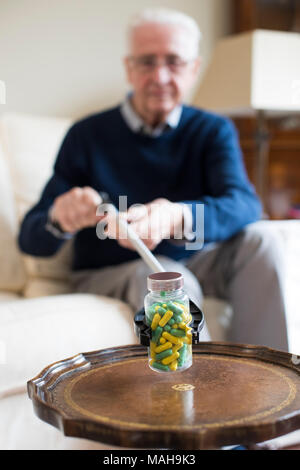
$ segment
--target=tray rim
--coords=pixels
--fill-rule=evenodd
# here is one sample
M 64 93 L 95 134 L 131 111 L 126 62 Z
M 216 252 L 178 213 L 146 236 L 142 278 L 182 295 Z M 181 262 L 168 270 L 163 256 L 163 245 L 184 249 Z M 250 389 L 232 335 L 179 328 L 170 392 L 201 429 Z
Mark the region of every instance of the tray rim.
M 65 359 L 57 361 L 43 368 L 41 372 L 27 382 L 28 397 L 32 400 L 35 413 L 39 418 L 61 430 L 65 436 L 80 437 L 112 445 L 131 448 L 168 448 L 197 449 L 216 448 L 227 445 L 256 443 L 266 441 L 293 431 L 300 429 L 300 409 L 293 412 L 276 421 L 259 423 L 226 426 L 219 429 L 187 430 L 144 430 L 140 429 L 136 430 L 113 424 L 109 425 L 86 418 L 71 418 L 60 409 L 50 403 L 51 390 L 57 382 L 63 380 L 61 372 L 64 365 L 63 376 L 90 368 L 93 364 L 93 360 L 99 364 L 99 357 L 103 356 L 103 361 L 100 365 L 105 365 L 105 357 L 113 353 L 117 355 L 116 359 L 107 363 L 117 363 L 124 360 L 147 356 L 147 347 L 136 344 L 129 344 L 76 354 Z M 202 342 L 192 347 L 195 354 L 209 354 L 257 360 L 266 363 L 270 363 L 293 370 L 300 377 L 300 366 L 292 362 L 293 354 L 263 346 L 247 344 L 209 341 L 211 342 Z M 139 433 L 139 439 L 134 438 L 134 443 L 131 438 L 134 433 Z M 161 447 L 162 442 L 171 445 Z M 182 445 L 182 440 L 190 443 Z M 181 445 L 181 447 L 177 447 L 177 443 Z

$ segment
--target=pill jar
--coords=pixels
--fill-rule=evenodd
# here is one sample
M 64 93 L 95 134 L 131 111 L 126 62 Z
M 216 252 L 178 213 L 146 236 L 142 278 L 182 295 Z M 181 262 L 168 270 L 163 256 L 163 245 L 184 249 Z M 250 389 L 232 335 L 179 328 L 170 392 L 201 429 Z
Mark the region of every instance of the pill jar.
M 185 370 L 192 365 L 192 330 L 189 326 L 192 320 L 189 308 L 189 299 L 183 288 L 184 280 L 181 273 L 173 272 L 161 272 L 152 274 L 147 277 L 147 285 L 149 292 L 146 296 L 144 301 L 146 322 L 151 331 L 150 346 L 148 349 L 149 363 L 150 368 L 158 372 L 166 373 Z

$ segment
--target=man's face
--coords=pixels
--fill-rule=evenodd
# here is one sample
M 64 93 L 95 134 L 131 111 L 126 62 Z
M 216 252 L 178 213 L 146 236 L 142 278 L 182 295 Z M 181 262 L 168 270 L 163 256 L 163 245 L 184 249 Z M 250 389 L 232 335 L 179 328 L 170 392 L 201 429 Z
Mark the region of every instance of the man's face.
M 162 119 L 181 101 L 196 79 L 199 67 L 199 59 L 189 61 L 187 54 L 190 49 L 191 36 L 189 32 L 181 26 L 173 25 L 146 24 L 135 29 L 132 35 L 130 56 L 125 59 L 125 63 L 128 79 L 134 90 L 134 104 L 138 112 L 149 120 L 156 121 Z

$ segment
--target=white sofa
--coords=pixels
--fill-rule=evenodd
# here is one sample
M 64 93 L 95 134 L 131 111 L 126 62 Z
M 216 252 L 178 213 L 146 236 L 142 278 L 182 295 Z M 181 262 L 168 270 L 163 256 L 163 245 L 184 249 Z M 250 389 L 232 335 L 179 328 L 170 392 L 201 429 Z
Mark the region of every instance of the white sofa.
M 20 253 L 16 241 L 19 225 L 26 211 L 37 200 L 44 185 L 51 173 L 55 156 L 61 141 L 72 121 L 65 119 L 38 117 L 16 114 L 5 114 L 0 117 L 0 336 L 0 449 L 94 449 L 113 448 L 80 439 L 64 437 L 60 431 L 41 421 L 34 415 L 31 402 L 27 397 L 26 382 L 35 376 L 48 364 L 81 352 L 137 342 L 133 329 L 133 313 L 128 306 L 119 301 L 94 295 L 72 293 L 68 281 L 71 253 L 71 242 L 67 242 L 55 257 L 48 259 L 34 258 Z M 300 250 L 300 221 L 274 222 L 274 230 L 281 234 L 285 244 L 287 266 L 286 287 L 291 350 L 299 355 L 300 317 L 298 313 L 300 276 L 299 272 Z M 230 307 L 215 299 L 205 299 L 204 310 L 213 340 L 223 340 L 230 321 Z M 109 324 L 110 336 L 102 326 L 104 314 L 110 318 Z

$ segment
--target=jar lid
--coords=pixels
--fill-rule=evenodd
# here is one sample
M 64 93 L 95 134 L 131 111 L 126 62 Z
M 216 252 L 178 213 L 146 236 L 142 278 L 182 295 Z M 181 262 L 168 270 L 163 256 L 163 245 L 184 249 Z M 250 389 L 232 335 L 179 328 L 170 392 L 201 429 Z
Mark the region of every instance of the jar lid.
M 167 291 L 174 290 L 182 288 L 184 283 L 183 274 L 176 272 L 161 272 L 152 274 L 147 277 L 147 286 L 149 290 Z

